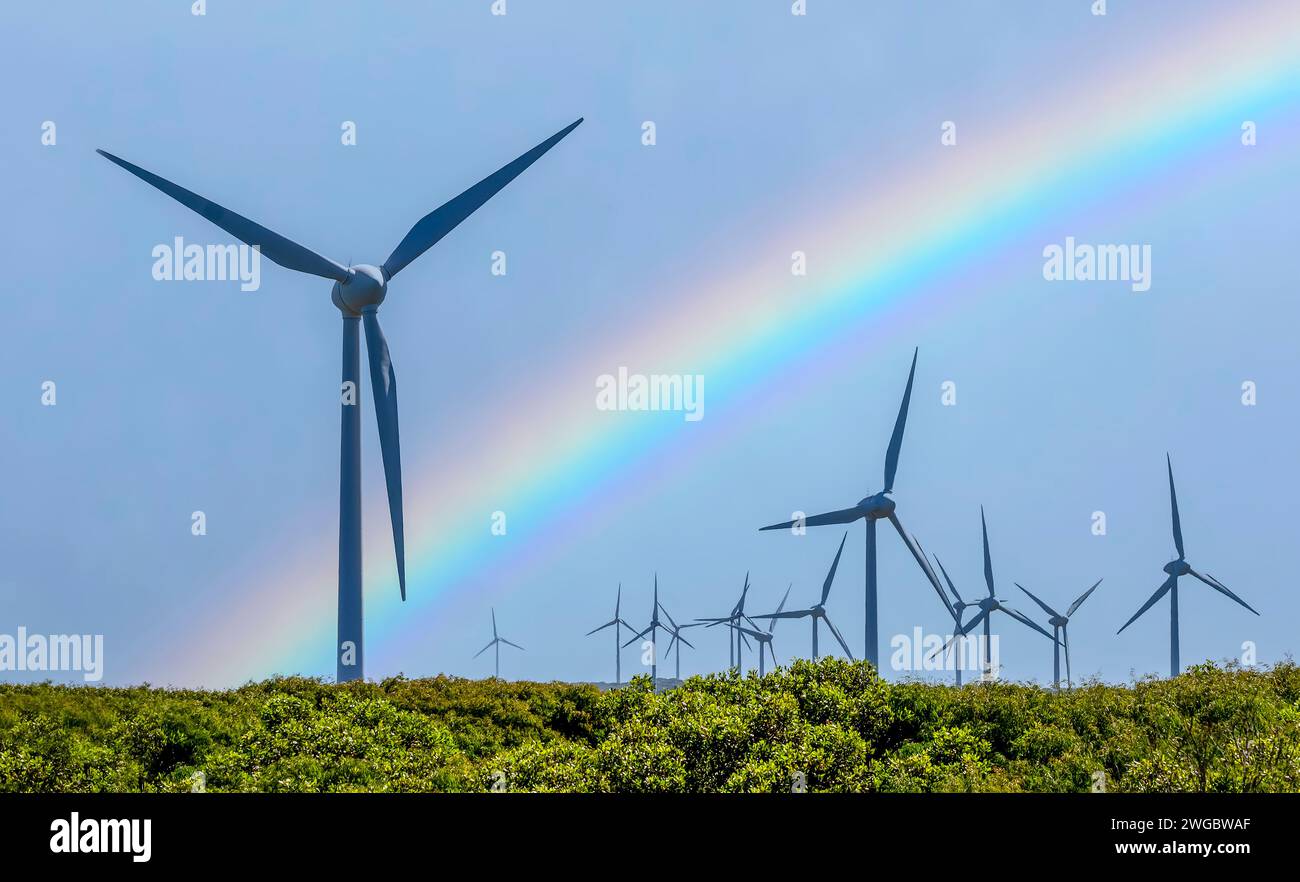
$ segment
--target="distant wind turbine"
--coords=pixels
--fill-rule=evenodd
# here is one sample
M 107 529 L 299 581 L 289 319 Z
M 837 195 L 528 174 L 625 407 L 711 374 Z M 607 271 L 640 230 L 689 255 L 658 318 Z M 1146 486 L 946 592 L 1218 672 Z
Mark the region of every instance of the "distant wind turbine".
M 691 623 L 680 626 L 675 622 L 665 606 L 660 602 L 659 608 L 668 620 L 668 624 L 663 627 L 673 635 L 666 650 L 665 655 L 673 652 L 674 646 L 676 647 L 675 664 L 675 679 L 680 681 L 681 677 L 680 668 L 680 651 L 682 643 L 695 650 L 693 645 L 681 635 L 681 631 L 687 628 L 698 626 L 703 623 Z
M 978 607 L 977 603 L 964 601 L 937 555 L 933 558 L 939 567 L 949 590 L 953 598 L 953 603 L 948 603 L 945 598 L 945 604 L 954 622 L 954 640 L 950 640 L 948 646 L 960 642 L 955 648 L 956 655 L 954 660 L 955 682 L 959 688 L 962 684 L 962 675 L 965 645 L 962 619 L 966 609 Z M 946 651 L 946 647 L 940 651 Z M 920 543 L 916 541 L 919 548 Z
M 841 635 L 826 614 L 825 607 L 847 536 L 846 532 L 825 580 L 819 602 L 810 608 L 800 610 L 784 611 L 779 610 L 774 613 L 759 615 L 754 618 L 773 620 L 787 618 L 810 618 L 812 623 L 812 660 L 818 660 L 818 622 L 824 621 L 849 658 L 854 659 L 853 654 Z
M 488 649 L 495 647 L 494 655 L 495 659 L 494 676 L 498 679 L 500 678 L 499 669 L 499 649 L 501 644 L 505 644 L 525 652 L 523 647 L 498 635 L 497 624 L 495 618 L 495 612 L 493 607 L 492 612 L 492 619 L 493 639 L 474 656 L 475 659 Z
M 1130 619 L 1116 633 L 1121 633 L 1166 594 L 1170 595 L 1170 645 L 1171 677 L 1176 677 L 1181 671 L 1179 656 L 1178 578 L 1184 575 L 1190 575 L 1223 594 L 1253 613 L 1260 614 L 1210 574 L 1202 574 L 1193 569 L 1186 561 L 1170 456 L 1166 454 L 1170 494 L 1173 535 L 1178 557 L 1162 568 L 1169 575 L 1166 580 Z
M 376 315 L 392 278 L 461 223 L 580 124 L 578 120 L 420 219 L 410 230 L 380 267 L 364 264 L 344 266 L 138 166 L 100 149 L 99 154 L 202 216 L 284 268 L 333 280 L 332 301 L 343 317 L 338 596 L 338 623 L 336 653 L 336 678 L 339 682 L 363 678 L 362 553 L 360 461 L 360 399 L 359 324 L 364 326 L 396 558 L 399 589 L 404 602 L 406 595 L 401 473 L 396 384 L 391 356 Z
M 758 642 L 759 674 L 760 678 L 765 675 L 765 659 L 763 651 L 765 647 L 773 660 L 774 667 L 778 665 L 773 646 L 773 633 L 777 618 L 771 618 L 766 631 L 759 629 L 756 625 L 749 627 L 728 622 L 729 627 L 754 638 Z M 789 586 L 775 613 L 779 614 L 783 611 L 792 586 Z M 754 623 L 746 617 L 752 626 Z
M 1068 636 L 1068 621 L 1103 580 L 1099 579 L 1071 604 L 1064 615 L 1058 613 L 1036 596 L 1018 583 L 1014 583 L 1039 606 L 1049 617 L 1049 624 L 1053 625 L 1054 649 L 1054 687 L 1059 690 L 1061 650 L 1064 646 L 1067 678 L 1067 687 L 1072 686 Z
M 606 628 L 615 627 L 616 685 L 621 683 L 621 628 L 626 627 L 631 631 L 636 630 L 620 617 L 621 595 L 621 582 L 616 597 L 616 605 L 614 619 L 588 632 L 585 636 L 591 636 Z
M 959 635 L 954 635 L 954 640 L 959 636 L 965 636 L 978 625 L 983 624 L 984 646 L 984 672 L 987 677 L 991 672 L 991 631 L 990 622 L 992 613 L 1000 611 L 1021 623 L 1042 634 L 1050 640 L 1055 640 L 1046 630 L 1023 614 L 996 597 L 987 529 L 983 508 L 981 505 L 981 515 L 984 561 L 984 572 L 988 593 L 987 597 L 979 599 L 978 604 L 981 612 L 962 628 Z
M 747 571 L 740 598 L 726 617 L 711 617 L 697 618 L 696 622 L 711 627 L 721 624 L 730 626 L 740 623 L 745 617 L 744 609 L 748 590 L 750 589 L 749 573 Z M 729 662 L 732 670 L 742 671 L 742 642 L 747 645 L 748 641 L 735 631 L 729 630 Z
M 649 633 L 651 646 L 652 688 L 657 686 L 657 663 L 658 655 L 657 630 L 664 626 L 659 617 L 660 605 L 658 599 L 657 572 L 654 579 L 654 601 L 652 607 L 652 615 L 648 626 L 623 645 L 627 647 Z
M 861 500 L 853 507 L 762 527 L 761 530 L 775 530 L 801 526 L 841 525 L 864 520 L 866 529 L 864 657 L 879 670 L 879 651 L 875 521 L 887 518 L 898 533 L 936 592 L 947 603 L 943 590 L 925 558 L 904 529 L 895 512 L 896 504 L 891 497 L 908 411 L 919 349 L 914 354 L 904 394 L 886 454 L 884 470 L 884 490 Z

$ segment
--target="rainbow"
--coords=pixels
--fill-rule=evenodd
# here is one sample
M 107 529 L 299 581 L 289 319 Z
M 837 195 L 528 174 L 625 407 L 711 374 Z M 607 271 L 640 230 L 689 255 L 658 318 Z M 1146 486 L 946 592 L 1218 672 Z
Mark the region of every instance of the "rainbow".
M 798 230 L 772 230 L 769 252 L 783 259 L 798 240 L 818 269 L 805 280 L 750 265 L 702 284 L 634 336 L 607 343 L 606 353 L 584 352 L 583 364 L 681 365 L 708 377 L 708 409 L 732 408 L 849 334 L 898 321 L 904 308 L 923 301 L 932 309 L 944 295 L 940 283 L 956 271 L 1030 234 L 1057 215 L 1110 199 L 1180 163 L 1238 150 L 1241 121 L 1263 116 L 1292 122 L 1300 109 L 1300 3 L 1284 1 L 1223 9 L 1192 32 L 1169 35 L 1167 51 L 1099 71 L 1081 71 L 1067 101 L 1048 89 L 1037 89 L 981 144 L 963 135 L 961 144 L 847 198 L 843 207 Z M 489 567 L 518 566 L 572 540 L 572 521 L 614 501 L 621 475 L 669 449 L 685 425 L 668 420 L 617 419 L 594 409 L 594 389 L 584 408 L 557 393 L 474 419 L 475 438 L 458 443 L 454 465 L 440 465 L 407 478 L 407 524 L 420 529 L 407 542 L 410 602 L 398 602 L 389 546 L 367 549 L 367 638 L 372 661 L 378 644 L 404 644 L 456 587 Z M 277 672 L 323 673 L 332 670 L 336 570 L 332 537 L 299 560 L 234 591 L 203 627 L 150 664 L 179 682 L 224 685 Z M 535 517 L 527 524 L 511 521 L 509 552 L 487 531 L 487 516 L 503 498 Z M 464 512 L 482 513 L 472 533 L 461 524 Z M 724 335 L 700 340 L 699 327 L 726 328 Z M 382 507 L 365 512 L 371 523 L 387 522 Z M 387 543 L 387 529 L 370 532 Z

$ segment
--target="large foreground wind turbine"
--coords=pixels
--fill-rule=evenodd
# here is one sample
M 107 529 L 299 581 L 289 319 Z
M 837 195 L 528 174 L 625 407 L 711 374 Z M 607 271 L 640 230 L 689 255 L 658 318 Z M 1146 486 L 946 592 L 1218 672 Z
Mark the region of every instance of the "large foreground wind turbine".
M 891 497 L 910 401 L 918 350 L 914 354 L 906 387 L 886 454 L 884 470 L 884 490 L 861 500 L 853 507 L 762 527 L 761 530 L 786 529 L 797 526 L 816 526 L 848 524 L 864 519 L 866 540 L 865 581 L 866 590 L 865 611 L 865 658 L 879 669 L 878 606 L 877 595 L 876 540 L 876 521 L 887 518 L 898 533 L 937 593 L 946 602 L 942 588 L 926 561 L 900 522 L 895 512 L 896 504 Z
M 962 628 L 958 636 L 965 637 L 978 625 L 983 624 L 985 677 L 991 675 L 991 617 L 994 612 L 1002 612 L 1021 623 L 1042 634 L 1049 639 L 1056 640 L 1046 630 L 1023 614 L 996 597 L 987 528 L 983 509 L 981 505 L 981 516 L 984 563 L 984 572 L 988 594 L 977 603 L 981 612 Z
M 818 660 L 818 622 L 824 621 L 849 658 L 854 659 L 853 655 L 843 638 L 826 614 L 825 606 L 847 537 L 846 532 L 825 580 L 819 602 L 810 608 L 801 610 L 783 611 L 779 610 L 773 613 L 755 616 L 760 619 L 768 619 L 770 623 L 783 618 L 812 618 L 812 660 Z
M 1053 625 L 1054 649 L 1054 687 L 1059 689 L 1061 651 L 1063 645 L 1065 656 L 1067 679 L 1067 687 L 1071 685 L 1071 677 L 1068 632 L 1069 620 L 1102 581 L 1100 578 L 1071 604 L 1064 615 L 1057 612 L 1036 596 L 1018 583 L 1014 583 L 1039 606 L 1049 617 L 1049 624 Z
M 495 612 L 493 607 L 492 612 L 492 617 L 493 639 L 478 652 L 474 657 L 475 659 L 489 648 L 495 647 L 495 659 L 494 676 L 499 679 L 499 649 L 501 644 L 505 644 L 525 652 L 523 647 L 498 635 L 497 624 L 495 618 Z
M 1178 578 L 1184 575 L 1190 575 L 1223 594 L 1255 614 L 1260 614 L 1210 574 L 1202 574 L 1193 569 L 1186 561 L 1182 533 L 1170 458 L 1167 453 L 1167 464 L 1170 493 L 1173 535 L 1178 557 L 1162 568 L 1168 575 L 1166 580 L 1130 619 L 1116 633 L 1121 633 L 1166 594 L 1170 595 L 1170 641 L 1171 677 L 1176 677 L 1181 671 L 1179 656 L 1178 591 Z
M 430 248 L 578 126 L 581 118 L 416 222 L 381 267 L 361 264 L 346 267 L 182 187 L 101 149 L 96 152 L 199 214 L 285 268 L 333 280 L 332 300 L 343 316 L 338 598 L 337 681 L 363 678 L 363 644 L 360 477 L 360 402 L 359 324 L 364 326 L 396 556 L 399 587 L 403 601 L 406 597 L 401 475 L 396 382 L 388 347 L 376 314 L 385 297 L 390 279 Z
M 616 605 L 614 619 L 588 632 L 586 636 L 591 636 L 606 628 L 615 627 L 616 680 L 615 685 L 621 683 L 621 628 L 626 627 L 631 631 L 635 630 L 631 625 L 621 618 L 620 614 L 621 600 L 621 582 L 616 597 Z

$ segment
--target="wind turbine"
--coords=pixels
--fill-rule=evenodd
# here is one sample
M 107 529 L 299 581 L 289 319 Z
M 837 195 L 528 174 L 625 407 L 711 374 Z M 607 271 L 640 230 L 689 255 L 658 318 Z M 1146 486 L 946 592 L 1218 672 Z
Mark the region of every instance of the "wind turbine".
M 778 665 L 773 646 L 773 633 L 777 618 L 771 618 L 766 632 L 756 627 L 748 627 L 728 622 L 729 627 L 739 632 L 753 637 L 758 643 L 759 673 L 760 678 L 765 675 L 765 661 L 763 651 L 765 647 L 771 656 L 774 666 Z M 778 614 L 782 612 L 789 595 L 792 586 L 789 586 L 777 610 Z M 746 617 L 747 621 L 754 625 L 754 623 Z
M 1172 471 L 1171 459 L 1167 453 L 1167 460 L 1171 505 L 1173 536 L 1178 555 L 1177 559 L 1165 565 L 1163 569 L 1168 575 L 1167 579 L 1117 633 L 1121 633 L 1167 593 L 1170 597 L 1171 677 L 1176 677 L 1181 671 L 1179 660 L 1178 591 L 1178 578 L 1184 575 L 1190 575 L 1223 594 L 1255 614 L 1260 614 L 1210 574 L 1200 574 L 1186 562 L 1183 539 Z
M 954 636 L 954 641 L 958 636 L 965 637 L 976 626 L 983 623 L 985 677 L 991 673 L 991 631 L 990 622 L 992 614 L 999 611 L 1042 634 L 1055 642 L 1055 638 L 1039 625 L 1020 612 L 996 597 L 987 530 L 983 507 L 981 505 L 981 517 L 984 559 L 984 573 L 988 591 L 987 597 L 979 599 L 978 605 L 981 611 Z
M 525 652 L 523 647 L 498 635 L 497 624 L 495 618 L 495 612 L 493 607 L 492 612 L 492 617 L 493 639 L 477 653 L 475 654 L 474 659 L 479 656 L 489 648 L 495 647 L 495 665 L 494 676 L 498 679 L 500 678 L 499 669 L 499 648 L 502 643 L 511 646 Z
M 1063 640 L 1067 673 L 1067 686 L 1071 685 L 1070 659 L 1067 628 L 1070 618 L 1103 580 L 1099 579 L 1085 592 L 1074 601 L 1063 616 L 1018 583 L 1014 583 L 1039 606 L 1050 617 L 1049 622 L 1053 627 L 1054 651 L 1054 688 L 1059 689 L 1061 650 Z
M 578 120 L 423 217 L 410 230 L 380 267 L 364 264 L 344 266 L 180 186 L 101 149 L 96 152 L 197 213 L 283 267 L 334 281 L 331 298 L 343 317 L 338 596 L 338 623 L 336 653 L 336 677 L 339 682 L 363 678 L 363 650 L 360 473 L 360 407 L 359 324 L 364 326 L 387 491 L 401 597 L 406 598 L 400 454 L 396 382 L 388 347 L 376 315 L 385 298 L 390 279 L 440 240 L 579 125 Z
M 646 635 L 650 633 L 651 651 L 652 681 L 652 689 L 657 683 L 657 659 L 658 655 L 657 636 L 657 630 L 665 625 L 658 618 L 660 607 L 658 599 L 657 578 L 656 572 L 654 582 L 654 600 L 652 608 L 652 615 L 648 626 L 624 644 L 624 647 L 632 644 Z
M 965 640 L 962 621 L 966 609 L 977 607 L 978 603 L 964 601 L 936 554 L 934 558 L 942 573 L 947 586 L 953 597 L 953 603 L 948 603 L 945 598 L 945 604 L 954 622 L 955 633 L 954 639 L 959 638 Z M 959 648 L 955 660 L 955 683 L 959 688 L 962 684 L 962 673 L 963 649 Z
M 865 658 L 879 670 L 879 650 L 876 550 L 876 521 L 887 518 L 898 533 L 937 593 L 946 602 L 942 588 L 932 570 L 896 516 L 896 502 L 891 498 L 913 385 L 918 349 L 914 354 L 904 394 L 886 454 L 884 470 L 884 490 L 862 499 L 853 507 L 762 527 L 762 531 L 784 529 L 796 526 L 815 526 L 849 524 L 864 519 L 866 540 L 865 577 Z
M 627 627 L 630 631 L 635 629 L 620 617 L 621 595 L 621 582 L 616 597 L 616 605 L 614 619 L 588 632 L 585 636 L 590 636 L 609 627 L 615 627 L 616 673 L 615 685 L 621 683 L 621 627 Z
M 664 654 L 671 653 L 676 645 L 675 666 L 675 679 L 680 680 L 680 650 L 683 643 L 693 649 L 696 648 L 679 633 L 684 629 L 697 626 L 703 623 L 691 623 L 680 626 L 674 621 L 667 609 L 660 603 L 659 608 L 668 620 L 668 624 L 663 627 L 672 634 L 672 639 Z
M 787 611 L 779 610 L 773 613 L 760 615 L 755 618 L 767 619 L 773 623 L 776 619 L 809 617 L 812 621 L 812 658 L 815 662 L 818 657 L 818 620 L 824 621 L 849 658 L 854 659 L 853 655 L 844 640 L 827 615 L 824 609 L 847 537 L 846 531 L 824 583 L 820 599 L 818 603 L 807 609 Z
M 711 627 L 721 624 L 732 625 L 737 624 L 745 618 L 744 608 L 749 587 L 749 572 L 747 572 L 740 597 L 727 617 L 713 617 L 697 618 L 695 622 Z M 729 632 L 729 663 L 732 669 L 741 670 L 742 660 L 742 653 L 741 649 L 742 641 L 747 645 L 748 641 L 737 633 Z

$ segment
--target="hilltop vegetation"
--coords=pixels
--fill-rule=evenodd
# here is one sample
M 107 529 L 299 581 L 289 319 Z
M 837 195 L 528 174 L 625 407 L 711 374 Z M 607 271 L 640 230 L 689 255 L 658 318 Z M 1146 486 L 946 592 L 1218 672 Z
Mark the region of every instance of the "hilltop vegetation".
M 1094 683 L 1060 694 L 1016 683 L 956 687 L 881 681 L 867 664 L 828 659 L 816 663 L 801 661 L 764 677 L 725 674 L 691 678 L 679 687 L 656 695 L 644 676 L 621 690 L 602 692 L 593 686 L 433 678 L 339 685 L 299 678 L 275 679 L 228 691 L 0 685 L 0 791 L 188 791 L 192 773 L 202 770 L 208 791 L 469 791 L 489 789 L 496 773 L 503 772 L 511 790 L 656 792 L 789 791 L 794 773 L 804 774 L 809 791 L 1087 791 L 1094 771 L 1105 770 L 1110 791 L 1300 791 L 1300 669 L 1289 662 L 1257 671 L 1204 664 L 1173 680 L 1144 680 L 1126 688 Z

